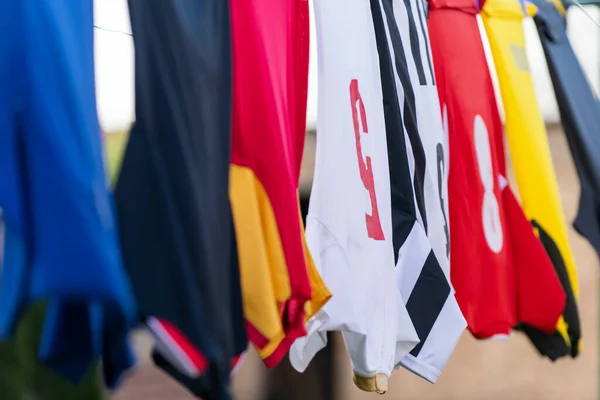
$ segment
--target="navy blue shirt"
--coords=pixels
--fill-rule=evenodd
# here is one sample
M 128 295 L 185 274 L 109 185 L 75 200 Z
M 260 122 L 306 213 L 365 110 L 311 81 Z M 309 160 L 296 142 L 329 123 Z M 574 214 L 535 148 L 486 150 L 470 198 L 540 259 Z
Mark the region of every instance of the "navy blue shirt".
M 168 320 L 209 360 L 209 370 L 204 376 L 202 397 L 206 399 L 228 398 L 229 371 L 232 357 L 246 348 L 234 230 L 228 193 L 231 144 L 231 107 L 232 89 L 229 2 L 221 0 L 128 0 L 135 47 L 135 74 L 136 122 L 131 131 L 115 193 L 125 265 L 131 278 L 142 321 L 150 317 Z

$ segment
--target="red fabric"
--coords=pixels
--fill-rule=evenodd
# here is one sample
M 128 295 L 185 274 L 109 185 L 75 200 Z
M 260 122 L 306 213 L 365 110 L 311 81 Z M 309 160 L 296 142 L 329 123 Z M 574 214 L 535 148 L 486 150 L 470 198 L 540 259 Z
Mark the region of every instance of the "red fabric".
M 296 24 L 293 32 L 294 38 L 294 47 L 296 54 L 294 62 L 294 73 L 295 77 L 294 86 L 289 90 L 295 94 L 295 113 L 294 117 L 295 125 L 294 137 L 292 139 L 295 143 L 295 150 L 296 188 L 299 183 L 306 131 L 307 106 L 308 94 L 309 54 L 310 46 L 310 31 L 308 0 L 295 0 L 296 12 L 292 20 Z
M 176 347 L 180 350 L 178 351 L 173 350 L 173 354 L 177 356 L 179 354 L 185 354 L 188 360 L 192 363 L 199 374 L 204 373 L 208 367 L 208 361 L 200 351 L 183 335 L 179 329 L 169 322 L 163 319 L 156 319 L 156 324 L 159 325 L 162 330 L 165 337 L 163 337 L 164 343 L 168 348 L 173 349 Z
M 430 11 L 434 9 L 438 10 L 443 9 L 447 9 L 458 10 L 462 11 L 466 13 L 475 15 L 478 11 L 477 0 L 435 0 L 433 1 L 428 1 Z M 470 28 L 467 28 L 462 31 L 470 31 Z M 479 35 L 479 30 L 477 32 Z
M 267 357 L 263 360 L 264 363 L 267 368 L 273 368 L 278 365 L 285 356 L 289 351 L 295 340 L 305 335 L 287 334 L 283 340 L 273 352 L 272 354 Z
M 451 237 L 451 279 L 456 292 L 456 297 L 473 335 L 478 338 L 486 338 L 498 334 L 507 334 L 520 321 L 552 333 L 565 305 L 565 294 L 549 258 L 510 189 L 505 182 L 506 170 L 502 127 L 476 18 L 476 3 L 472 0 L 430 0 L 429 30 L 441 108 L 446 107 L 449 138 L 449 202 Z M 476 133 L 476 115 L 479 121 Z
M 274 351 L 267 357 L 263 361 L 267 368 L 273 368 L 279 364 L 283 358 L 288 352 L 295 340 L 306 335 L 306 328 L 305 323 L 306 315 L 302 305 L 298 301 L 292 300 L 288 304 L 286 308 L 292 312 L 297 313 L 298 317 L 294 321 L 295 325 L 290 324 L 286 328 L 286 334 L 283 340 L 278 345 Z M 246 328 L 249 340 L 258 348 L 261 349 L 267 346 L 269 342 L 253 325 L 246 321 Z
M 232 163 L 251 169 L 264 187 L 272 205 L 285 255 L 291 288 L 291 299 L 285 305 L 283 324 L 286 332 L 305 335 L 303 306 L 312 296 L 301 236 L 302 230 L 298 212 L 298 201 L 297 194 L 305 134 L 308 75 L 309 18 L 307 0 L 230 0 L 232 25 L 233 59 L 233 136 Z

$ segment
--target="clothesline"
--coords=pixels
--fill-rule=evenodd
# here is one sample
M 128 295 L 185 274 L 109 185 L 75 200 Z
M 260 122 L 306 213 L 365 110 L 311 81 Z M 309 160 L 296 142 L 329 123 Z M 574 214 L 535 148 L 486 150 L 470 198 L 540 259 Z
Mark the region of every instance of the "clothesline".
M 117 33 L 133 37 L 132 33 L 119 30 L 112 29 L 108 28 L 101 27 L 96 25 L 94 25 L 94 28 L 97 29 L 113 33 Z

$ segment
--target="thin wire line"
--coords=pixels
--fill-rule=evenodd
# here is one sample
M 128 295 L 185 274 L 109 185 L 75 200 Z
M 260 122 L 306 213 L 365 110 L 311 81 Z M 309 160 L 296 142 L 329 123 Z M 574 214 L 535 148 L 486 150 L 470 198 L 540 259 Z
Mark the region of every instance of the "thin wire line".
M 119 30 L 115 30 L 98 26 L 94 25 L 93 27 L 97 29 L 109 32 L 122 34 L 125 35 L 129 36 L 133 36 L 131 33 Z
M 579 0 L 569 0 L 578 7 L 599 29 L 600 27 L 600 23 L 595 20 L 584 8 L 582 4 L 581 4 Z

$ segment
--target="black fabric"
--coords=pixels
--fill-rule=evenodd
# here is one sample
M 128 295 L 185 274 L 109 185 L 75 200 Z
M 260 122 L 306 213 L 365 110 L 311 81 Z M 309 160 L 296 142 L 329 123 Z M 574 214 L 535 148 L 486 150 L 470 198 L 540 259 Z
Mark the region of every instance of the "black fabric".
M 394 249 L 397 258 L 399 248 L 406 238 L 403 234 L 396 235 L 397 222 L 395 216 L 394 198 L 398 198 L 397 191 L 402 191 L 407 195 L 411 195 L 410 204 L 405 204 L 402 198 L 402 206 L 409 206 L 402 212 L 413 209 L 412 200 L 413 189 L 425 231 L 427 232 L 427 218 L 425 204 L 424 185 L 426 170 L 426 160 L 425 151 L 419 135 L 417 120 L 416 99 L 409 72 L 404 46 L 399 29 L 396 23 L 393 5 L 391 0 L 383 0 L 383 10 L 377 5 L 379 15 L 373 14 L 378 51 L 380 47 L 387 53 L 379 52 L 382 84 L 383 88 L 384 108 L 390 168 L 390 174 L 392 181 L 392 202 L 394 238 Z M 415 171 L 412 184 L 406 181 L 405 174 L 409 174 L 406 146 L 404 139 L 404 128 L 408 136 L 413 154 Z M 403 115 L 400 112 L 395 82 L 396 72 L 404 92 L 404 100 Z M 394 53 L 393 61 L 388 47 L 383 18 L 386 20 Z M 397 68 L 395 73 L 392 64 Z M 399 171 L 406 168 L 406 172 Z M 373 13 L 373 2 L 371 8 Z
M 417 28 L 416 21 L 412 18 L 408 18 L 411 51 L 415 64 L 419 78 L 419 84 L 422 86 L 426 86 L 430 84 L 435 84 L 435 79 L 430 54 L 429 43 L 425 42 L 426 53 L 427 57 L 427 69 L 428 73 L 426 78 L 425 67 L 421 55 L 421 51 L 417 29 L 419 29 L 424 37 L 428 37 L 426 32 L 427 26 L 426 22 L 423 19 L 421 14 L 423 7 L 420 1 L 416 1 L 417 5 L 419 18 L 419 28 Z M 404 0 L 404 4 L 407 10 L 408 15 L 413 15 L 411 0 Z
M 404 137 L 404 127 L 396 90 L 395 75 L 386 34 L 383 11 L 380 6 L 379 0 L 371 0 L 371 9 L 379 57 L 380 73 L 382 88 L 388 157 L 388 161 L 390 172 L 390 182 L 394 255 L 397 264 L 400 248 L 408 237 L 413 226 L 417 220 L 415 201 L 413 197 L 413 186 L 408 163 L 406 144 Z M 413 104 L 412 112 L 414 129 L 416 129 L 416 111 Z M 421 146 L 423 169 L 423 177 L 425 165 L 424 151 Z M 424 215 L 424 198 L 422 198 L 422 209 Z M 419 173 L 415 172 L 415 181 Z
M 202 398 L 207 399 L 229 399 L 229 376 L 232 357 L 245 349 L 247 343 L 242 310 L 234 230 L 228 194 L 231 135 L 231 102 L 232 94 L 229 2 L 221 0 L 128 0 L 135 47 L 135 76 L 136 122 L 131 132 L 115 194 L 125 266 L 131 278 L 142 321 L 151 316 L 171 321 L 210 361 L 209 371 L 202 377 Z M 169 368 L 164 368 L 184 385 L 190 382 Z
M 428 256 L 410 295 L 406 303 L 406 307 L 420 341 L 409 353 L 415 357 L 418 356 L 424 344 L 435 324 L 447 300 L 451 293 L 451 288 L 432 250 Z
M 391 0 L 383 0 L 383 10 L 378 0 L 371 0 L 371 9 L 375 32 L 379 59 L 389 164 L 390 172 L 394 255 L 397 263 L 400 250 L 417 221 L 417 211 L 413 197 L 413 188 L 416 193 L 416 201 L 419 207 L 425 225 L 426 221 L 423 187 L 425 168 L 425 156 L 417 125 L 416 103 L 400 33 L 395 20 Z M 414 357 L 418 356 L 438 317 L 451 291 L 450 286 L 431 248 L 428 248 L 429 254 L 407 301 L 406 307 L 421 342 L 410 352 Z M 409 137 L 415 158 L 415 178 L 411 181 L 404 134 L 405 128 Z M 394 64 L 404 92 L 404 114 L 401 113 L 397 95 Z M 395 57 L 392 60 L 384 21 L 387 21 Z
M 534 19 L 544 51 L 557 100 L 563 126 L 581 183 L 581 193 L 578 213 L 573 225 L 577 231 L 589 241 L 600 256 L 600 109 L 596 98 L 567 37 L 565 18 L 560 15 L 553 4 L 543 1 L 537 1 L 538 12 Z
M 579 343 L 581 339 L 581 328 L 577 304 L 564 261 L 558 248 L 553 240 L 534 219 L 531 223 L 537 232 L 541 242 L 550 258 L 566 295 L 566 299 L 565 308 L 562 315 L 568 325 L 567 330 L 570 342 L 570 346 L 565 341 L 561 334 L 556 330 L 552 335 L 547 333 L 534 327 L 524 324 L 519 324 L 516 329 L 525 333 L 539 352 L 553 361 L 568 355 L 575 358 L 579 353 Z

